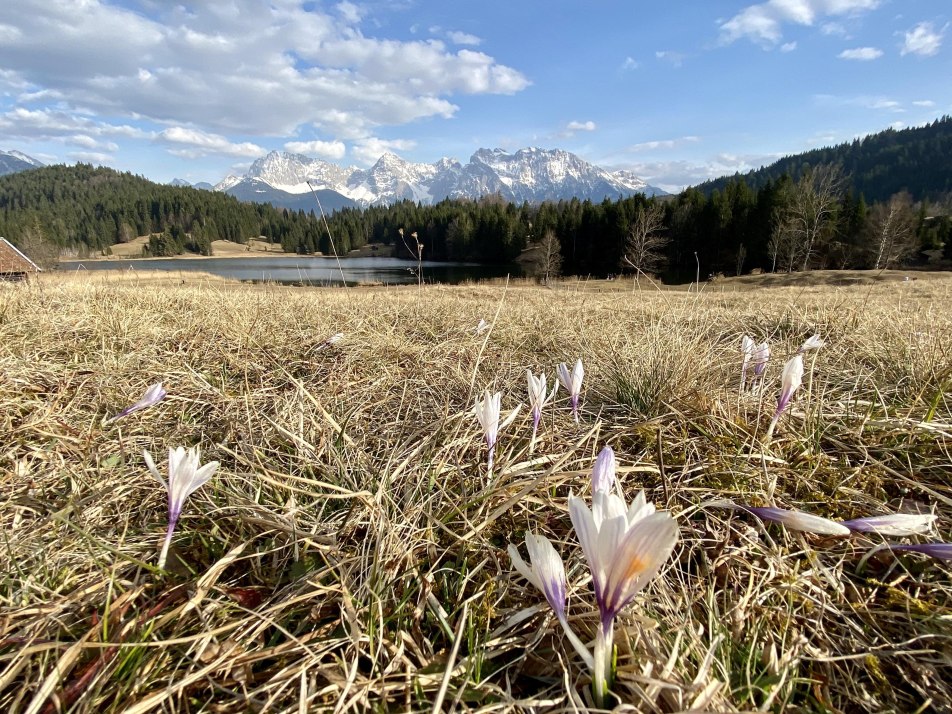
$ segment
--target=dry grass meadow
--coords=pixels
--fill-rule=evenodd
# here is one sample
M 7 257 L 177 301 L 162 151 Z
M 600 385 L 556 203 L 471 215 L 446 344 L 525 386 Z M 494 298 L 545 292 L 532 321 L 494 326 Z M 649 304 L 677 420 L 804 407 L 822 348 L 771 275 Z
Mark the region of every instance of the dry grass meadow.
M 952 278 L 864 285 L 665 292 L 620 282 L 609 290 L 568 282 L 548 289 L 522 285 L 360 289 L 294 289 L 199 282 L 56 280 L 0 287 L 0 474 L 3 480 L 0 604 L 0 712 L 108 712 L 581 711 L 590 706 L 589 675 L 539 593 L 513 572 L 505 547 L 533 530 L 552 538 L 567 563 L 571 625 L 587 641 L 596 630 L 597 615 L 587 571 L 566 510 L 568 492 L 588 494 L 590 469 L 601 447 L 612 445 L 627 498 L 641 489 L 678 519 L 681 540 L 662 572 L 623 613 L 617 625 L 616 700 L 621 711 L 923 712 L 952 710 L 952 570 L 947 562 L 879 549 L 883 537 L 821 538 L 787 530 L 735 511 L 700 506 L 714 499 L 797 508 L 840 519 L 898 511 L 933 511 L 939 516 L 936 533 L 900 542 L 952 541 Z M 222 468 L 186 502 L 166 571 L 154 567 L 166 524 L 166 495 L 146 471 L 142 449 L 162 458 L 169 447 L 197 445 Z M 525 369 L 553 376 L 557 362 L 586 363 L 580 426 L 572 422 L 565 391 L 545 411 L 535 452 L 530 454 Z M 775 405 L 782 362 L 815 331 L 828 342 L 807 360 L 808 375 L 769 447 L 760 442 Z M 471 403 L 486 388 L 503 391 L 503 412 L 524 406 L 500 437 L 492 475 Z M 747 333 L 774 346 L 763 397 L 738 392 L 741 335 Z M 163 402 L 115 423 L 102 424 L 161 378 L 170 394 Z M 323 349 L 324 339 L 340 331 L 343 341 Z M 493 328 L 476 335 L 480 318 Z

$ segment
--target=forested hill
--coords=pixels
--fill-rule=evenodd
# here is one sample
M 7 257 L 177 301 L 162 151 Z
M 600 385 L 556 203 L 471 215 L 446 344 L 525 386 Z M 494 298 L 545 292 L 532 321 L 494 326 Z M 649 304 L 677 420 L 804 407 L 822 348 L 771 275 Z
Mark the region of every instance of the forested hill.
M 224 193 L 154 183 L 138 176 L 82 163 L 73 166 L 55 165 L 0 176 L 0 234 L 18 244 L 37 241 L 54 245 L 61 251 L 109 253 L 112 245 L 143 235 L 158 234 L 150 245 L 154 255 L 173 255 L 185 249 L 208 254 L 212 241 L 222 239 L 243 243 L 253 236 L 265 235 L 291 249 L 321 250 L 321 226 L 311 213 L 283 211 L 266 204 L 244 203 Z
M 898 192 L 907 190 L 915 200 L 936 199 L 952 190 L 952 117 L 945 116 L 926 126 L 899 130 L 890 129 L 833 147 L 818 149 L 784 158 L 768 166 L 746 174 L 720 178 L 700 184 L 697 188 L 708 196 L 715 190 L 723 191 L 731 181 L 742 178 L 752 190 L 757 190 L 787 174 L 797 181 L 806 168 L 827 164 L 839 164 L 849 179 L 853 193 L 871 203 L 885 201 Z

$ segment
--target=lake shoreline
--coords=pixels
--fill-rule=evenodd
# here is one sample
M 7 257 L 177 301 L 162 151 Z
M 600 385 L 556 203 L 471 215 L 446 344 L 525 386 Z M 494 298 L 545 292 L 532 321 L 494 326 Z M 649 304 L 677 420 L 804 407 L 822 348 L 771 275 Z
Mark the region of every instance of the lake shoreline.
M 140 237 L 126 243 L 111 245 L 112 255 L 93 254 L 83 258 L 61 257 L 57 263 L 78 263 L 125 260 L 133 261 L 158 259 L 184 261 L 216 259 L 293 257 L 334 259 L 341 258 L 395 257 L 393 246 L 382 244 L 370 244 L 338 256 L 322 253 L 300 254 L 286 252 L 280 249 L 280 244 L 273 244 L 257 239 L 251 239 L 245 244 L 222 240 L 212 241 L 212 256 L 189 252 L 173 256 L 148 256 L 142 254 L 143 249 L 148 243 L 148 237 Z

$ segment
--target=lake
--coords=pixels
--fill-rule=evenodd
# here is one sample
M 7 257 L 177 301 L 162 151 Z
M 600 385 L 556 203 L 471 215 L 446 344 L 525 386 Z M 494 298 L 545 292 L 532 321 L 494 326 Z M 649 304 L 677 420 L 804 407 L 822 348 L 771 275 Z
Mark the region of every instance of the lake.
M 272 257 L 245 258 L 241 257 L 189 259 L 170 259 L 166 258 L 123 260 L 63 261 L 59 265 L 60 271 L 83 270 L 159 270 L 175 272 L 197 271 L 245 281 L 328 286 L 342 284 L 341 269 L 347 284 L 368 283 L 396 284 L 417 284 L 416 263 L 391 257 L 340 257 L 340 268 L 334 258 L 291 255 L 277 255 Z M 470 263 L 453 263 L 425 261 L 421 264 L 424 283 L 456 284 L 461 282 L 502 277 L 518 272 L 518 268 Z

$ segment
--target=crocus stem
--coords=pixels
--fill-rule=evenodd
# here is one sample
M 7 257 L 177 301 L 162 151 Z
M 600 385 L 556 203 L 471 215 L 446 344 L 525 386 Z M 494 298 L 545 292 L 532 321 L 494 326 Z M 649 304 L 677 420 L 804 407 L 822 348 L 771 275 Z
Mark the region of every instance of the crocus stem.
M 778 412 L 773 418 L 770 423 L 768 429 L 764 438 L 764 443 L 769 444 L 772 438 L 773 433 L 779 418 L 780 414 Z
M 575 423 L 579 424 L 578 406 L 578 402 L 577 398 L 572 398 L 572 411 Z
M 594 663 L 593 656 L 571 628 L 566 619 L 560 617 L 560 622 L 568 639 L 574 648 L 591 672 L 594 668 Z
M 606 701 L 609 685 L 609 670 L 613 640 L 613 618 L 602 622 L 597 632 L 593 660 L 593 675 L 592 688 L 596 706 L 603 709 L 606 705 Z
M 537 410 L 533 410 L 533 426 L 532 435 L 531 435 L 529 452 L 532 453 L 534 452 L 534 448 L 537 436 L 537 432 L 540 419 L 540 415 Z
M 491 474 L 493 468 L 494 460 L 494 454 L 495 444 L 491 444 L 488 449 L 488 472 Z
M 160 569 L 164 568 L 166 561 L 172 538 L 176 525 L 177 519 L 170 519 L 167 531 L 159 557 L 158 564 L 158 568 Z

